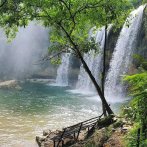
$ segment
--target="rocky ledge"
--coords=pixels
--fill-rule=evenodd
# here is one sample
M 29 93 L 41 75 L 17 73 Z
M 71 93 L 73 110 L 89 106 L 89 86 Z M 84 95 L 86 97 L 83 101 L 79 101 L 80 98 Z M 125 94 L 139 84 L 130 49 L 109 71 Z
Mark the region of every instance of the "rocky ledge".
M 54 79 L 42 79 L 34 78 L 32 79 L 26 79 L 26 81 L 33 83 L 45 83 L 43 84 L 50 83 L 55 83 L 56 80 Z
M 8 81 L 0 82 L 0 89 L 17 89 L 17 90 L 21 89 L 21 88 L 18 84 L 16 80 L 10 80 Z
M 64 139 L 64 141 L 65 147 L 102 147 L 125 147 L 125 146 L 123 142 L 123 136 L 133 127 L 133 123 L 130 121 L 126 121 L 124 118 L 116 117 L 114 118 L 113 118 L 115 123 L 111 124 L 109 127 L 105 127 L 101 129 L 97 129 L 93 132 L 94 133 L 87 138 L 85 138 L 87 131 L 86 129 L 81 131 L 79 138 L 75 141 L 72 135 L 71 137 Z M 54 137 L 54 136 L 62 134 L 61 133 L 61 131 L 57 131 L 59 130 L 53 132 L 50 130 L 44 130 L 43 132 L 43 136 L 36 136 L 36 140 L 39 146 L 42 147 L 54 147 L 53 144 L 53 140 L 50 139 Z M 63 146 L 60 143 L 59 147 Z

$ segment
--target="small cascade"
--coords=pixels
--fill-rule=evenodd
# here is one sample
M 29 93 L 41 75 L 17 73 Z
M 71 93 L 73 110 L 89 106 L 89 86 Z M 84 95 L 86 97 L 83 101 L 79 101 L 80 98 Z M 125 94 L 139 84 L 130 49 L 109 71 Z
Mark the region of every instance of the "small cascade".
M 88 66 L 98 83 L 100 84 L 101 80 L 100 73 L 101 75 L 103 65 L 102 64 L 102 59 L 103 55 L 102 51 L 103 52 L 105 36 L 105 27 L 103 26 L 102 28 L 97 30 L 96 34 L 93 33 L 93 30 L 94 28 L 91 29 L 89 33 L 89 38 L 91 37 L 95 37 L 96 42 L 100 43 L 99 44 L 100 53 L 95 57 L 93 56 L 94 52 L 93 50 L 89 51 L 89 53 L 88 54 L 84 54 L 84 59 L 86 62 Z M 78 79 L 77 86 L 76 84 L 76 89 L 87 91 L 91 92 L 90 91 L 94 92 L 95 90 L 95 89 L 88 75 L 85 71 L 83 67 L 83 65 L 81 65 L 80 69 L 80 73 Z M 109 31 L 112 25 L 110 25 L 108 29 L 108 34 L 109 32 Z
M 67 53 L 63 55 L 62 58 L 62 63 L 59 67 L 57 71 L 56 84 L 56 85 L 61 86 L 68 86 L 68 75 L 69 63 L 70 53 Z
M 137 10 L 132 11 L 129 18 L 128 19 L 130 22 L 131 24 L 128 28 L 125 23 L 122 29 L 113 54 L 112 60 L 110 64 L 110 68 L 108 72 L 108 74 L 106 78 L 105 89 L 105 93 L 106 97 L 108 100 L 115 97 L 119 98 L 123 97 L 122 98 L 126 95 L 124 91 L 125 91 L 123 87 L 124 87 L 121 81 L 122 81 L 122 78 L 119 76 L 128 74 L 129 68 L 133 59 L 133 55 L 135 52 L 137 44 L 137 38 L 141 24 L 143 14 L 144 6 L 140 6 Z

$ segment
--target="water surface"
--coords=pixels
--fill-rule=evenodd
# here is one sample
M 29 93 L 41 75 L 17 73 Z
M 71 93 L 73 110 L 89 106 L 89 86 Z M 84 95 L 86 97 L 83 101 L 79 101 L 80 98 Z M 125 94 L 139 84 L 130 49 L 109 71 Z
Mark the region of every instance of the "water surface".
M 61 87 L 42 84 L 34 83 L 26 83 L 19 85 L 23 88 L 20 90 L 0 90 L 0 143 L 1 147 L 37 147 L 35 140 L 35 136 L 42 134 L 43 129 L 49 129 L 53 130 L 58 129 L 62 129 L 63 127 L 71 125 L 101 114 L 101 104 L 100 100 L 96 97 L 92 95 L 86 95 L 78 94 L 70 92 L 70 87 Z M 114 110 L 118 112 L 120 103 L 115 103 L 110 105 L 114 108 Z

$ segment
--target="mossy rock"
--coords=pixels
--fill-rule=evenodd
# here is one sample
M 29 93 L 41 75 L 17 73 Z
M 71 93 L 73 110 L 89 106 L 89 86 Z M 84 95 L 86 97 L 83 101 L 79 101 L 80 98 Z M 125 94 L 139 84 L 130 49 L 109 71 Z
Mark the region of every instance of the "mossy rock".
M 123 122 L 123 121 L 120 120 L 120 121 L 115 122 L 113 125 L 114 128 L 117 128 L 122 126 Z
M 113 121 L 113 119 L 114 115 L 110 115 L 107 117 L 105 117 L 99 120 L 98 121 L 98 125 L 105 125 L 103 126 L 107 125 L 110 125 Z

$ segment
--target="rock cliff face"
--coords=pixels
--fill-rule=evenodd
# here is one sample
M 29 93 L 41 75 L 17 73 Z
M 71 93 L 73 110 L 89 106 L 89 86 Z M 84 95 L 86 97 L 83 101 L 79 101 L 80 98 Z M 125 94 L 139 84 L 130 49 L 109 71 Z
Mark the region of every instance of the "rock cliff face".
M 147 59 L 147 6 L 144 11 L 143 17 L 142 24 L 140 32 L 138 41 L 139 41 L 137 54 L 141 55 L 142 56 Z
M 145 58 L 146 60 L 147 58 L 147 6 L 144 10 L 142 21 L 142 22 L 139 34 L 138 35 L 138 39 L 135 41 L 137 41 L 137 45 L 136 49 L 135 54 L 137 54 Z M 137 73 L 138 71 L 138 67 L 140 66 L 137 59 L 135 57 L 130 67 L 129 75 L 132 75 Z
M 147 58 L 147 6 L 144 10 L 144 12 L 141 26 L 140 30 L 138 34 L 138 39 L 136 40 L 137 44 L 136 42 L 137 45 L 135 53 L 136 54 L 143 56 L 146 60 Z M 109 68 L 109 64 L 111 60 L 114 49 L 116 45 L 116 43 L 118 39 L 121 29 L 119 29 L 115 32 L 114 33 L 112 29 L 111 28 L 108 38 L 107 43 L 106 60 L 106 70 L 107 72 Z M 128 74 L 133 75 L 131 74 L 135 74 L 137 73 L 138 65 L 139 67 L 137 60 L 134 58 L 133 62 L 130 65 L 130 69 Z
M 122 28 L 118 29 L 116 30 L 118 31 L 114 31 L 113 28 L 114 27 L 112 27 L 109 33 L 107 41 L 106 57 L 106 70 L 107 72 L 109 68 L 109 64 L 112 58 L 112 55 L 117 42 L 121 29 Z

